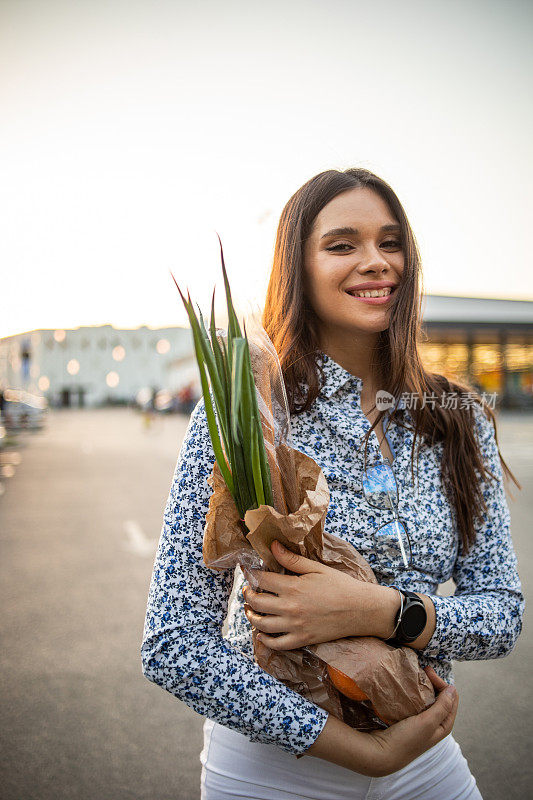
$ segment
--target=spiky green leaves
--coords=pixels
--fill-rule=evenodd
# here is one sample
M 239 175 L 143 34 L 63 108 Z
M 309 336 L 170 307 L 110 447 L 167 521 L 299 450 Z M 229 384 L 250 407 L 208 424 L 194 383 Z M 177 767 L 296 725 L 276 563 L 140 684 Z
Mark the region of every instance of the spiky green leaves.
M 223 256 L 222 244 L 219 238 L 228 315 L 227 347 L 223 338 L 219 341 L 216 331 L 214 316 L 214 290 L 211 305 L 210 338 L 206 330 L 200 308 L 198 320 L 189 296 L 185 299 L 175 279 L 172 275 L 189 317 L 204 399 L 209 431 L 216 459 L 227 486 L 233 497 L 242 519 L 247 510 L 265 504 L 273 506 L 273 500 L 270 470 L 266 453 L 246 330 L 243 336 L 233 304 Z M 220 431 L 217 426 L 207 375 L 209 375 Z

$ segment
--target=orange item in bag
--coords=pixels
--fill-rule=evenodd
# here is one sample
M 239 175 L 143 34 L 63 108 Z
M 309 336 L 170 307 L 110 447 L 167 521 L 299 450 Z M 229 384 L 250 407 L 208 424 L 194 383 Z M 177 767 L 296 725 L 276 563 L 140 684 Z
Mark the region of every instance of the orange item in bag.
M 335 687 L 346 696 L 356 701 L 369 700 L 368 696 L 362 691 L 356 682 L 351 679 L 344 673 L 328 664 L 327 667 L 328 673 L 331 680 Z
M 363 692 L 355 681 L 351 679 L 344 673 L 328 664 L 327 667 L 328 674 L 335 688 L 348 698 L 357 701 L 362 701 L 369 700 L 368 696 Z M 388 725 L 393 723 L 378 714 L 372 704 L 373 712 Z

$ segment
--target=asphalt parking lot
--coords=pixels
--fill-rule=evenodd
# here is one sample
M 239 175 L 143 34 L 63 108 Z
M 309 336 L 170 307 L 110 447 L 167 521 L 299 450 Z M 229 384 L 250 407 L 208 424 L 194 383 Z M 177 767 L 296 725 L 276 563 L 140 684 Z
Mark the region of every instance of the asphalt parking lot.
M 45 431 L 19 435 L 17 447 L 3 454 L 0 505 L 2 600 L 2 747 L 0 756 L 3 800 L 87 799 L 192 800 L 199 798 L 200 760 L 203 718 L 141 675 L 140 648 L 148 587 L 166 499 L 188 417 L 176 415 L 157 418 L 149 429 L 135 411 L 117 408 L 100 410 L 72 409 L 52 411 Z M 532 557 L 531 521 L 533 514 L 533 415 L 500 414 L 500 444 L 504 456 L 524 487 L 511 502 L 512 531 L 527 602 L 523 632 L 513 653 L 499 660 L 453 664 L 461 701 L 454 734 L 467 758 L 485 800 L 522 800 L 531 792 L 532 696 L 529 670 L 532 647 L 529 600 Z

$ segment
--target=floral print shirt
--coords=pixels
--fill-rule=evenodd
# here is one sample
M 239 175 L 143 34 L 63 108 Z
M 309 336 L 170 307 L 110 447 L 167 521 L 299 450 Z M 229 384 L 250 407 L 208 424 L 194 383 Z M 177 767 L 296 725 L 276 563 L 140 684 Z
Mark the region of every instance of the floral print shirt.
M 241 591 L 244 578 L 239 567 L 236 571 L 236 590 L 229 605 L 234 570 L 218 571 L 205 567 L 202 555 L 203 532 L 211 489 L 207 482 L 215 460 L 202 397 L 193 410 L 178 457 L 166 506 L 149 589 L 141 652 L 143 674 L 200 713 L 246 736 L 250 740 L 276 745 L 299 756 L 316 740 L 329 714 L 263 671 L 253 660 L 250 624 L 245 616 Z M 410 570 L 399 569 L 392 582 L 399 587 L 429 595 L 436 608 L 436 629 L 424 650 L 417 650 L 420 666 L 431 665 L 442 678 L 453 683 L 452 660 L 494 659 L 511 653 L 521 631 L 524 602 L 511 535 L 509 513 L 492 425 L 475 405 L 475 426 L 486 464 L 498 480 L 483 482 L 483 493 L 489 510 L 476 525 L 477 540 L 467 556 L 460 555 L 455 513 L 446 498 L 440 475 L 443 444 L 421 444 L 414 484 L 411 475 L 412 418 L 403 400 L 399 403 L 407 429 L 391 422 L 387 432 L 399 494 L 398 513 L 409 529 L 413 558 Z M 372 564 L 372 531 L 388 520 L 391 512 L 374 508 L 367 503 L 362 492 L 363 453 L 360 441 L 371 425 L 360 406 L 362 381 L 322 352 L 325 385 L 309 411 L 291 416 L 292 446 L 312 457 L 324 472 L 331 493 L 325 529 L 349 542 Z M 436 594 L 438 585 L 451 578 L 456 583 L 455 595 L 447 597 Z M 370 437 L 369 452 L 381 455 L 375 429 Z M 222 634 L 225 620 L 229 629 Z

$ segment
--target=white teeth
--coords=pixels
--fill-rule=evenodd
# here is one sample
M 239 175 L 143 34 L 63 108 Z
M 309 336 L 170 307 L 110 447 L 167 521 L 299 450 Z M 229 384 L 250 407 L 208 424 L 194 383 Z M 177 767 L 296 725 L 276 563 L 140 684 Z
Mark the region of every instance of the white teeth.
M 351 292 L 353 295 L 361 297 L 379 297 L 386 296 L 390 295 L 391 291 L 391 287 L 387 287 L 380 290 L 369 290 L 358 292 Z

